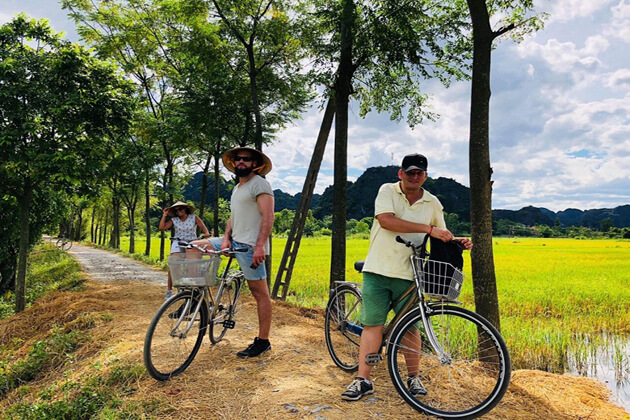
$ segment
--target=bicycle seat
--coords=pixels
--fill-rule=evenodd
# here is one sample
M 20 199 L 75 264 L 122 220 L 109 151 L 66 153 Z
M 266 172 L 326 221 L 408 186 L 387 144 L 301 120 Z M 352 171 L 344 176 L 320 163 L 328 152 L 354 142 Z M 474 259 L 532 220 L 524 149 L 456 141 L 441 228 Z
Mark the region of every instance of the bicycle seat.
M 363 261 L 365 260 L 355 261 L 354 266 L 355 270 L 359 272 L 363 272 L 362 271 L 365 261 Z

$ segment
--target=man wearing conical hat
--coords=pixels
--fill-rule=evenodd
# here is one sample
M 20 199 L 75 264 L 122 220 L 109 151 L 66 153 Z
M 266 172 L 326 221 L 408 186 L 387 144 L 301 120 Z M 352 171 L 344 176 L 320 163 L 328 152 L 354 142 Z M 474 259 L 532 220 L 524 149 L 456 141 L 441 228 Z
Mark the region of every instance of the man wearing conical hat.
M 222 158 L 225 167 L 236 175 L 238 183 L 232 191 L 231 202 L 231 216 L 227 224 L 223 238 L 213 238 L 207 241 L 197 241 L 198 244 L 210 244 L 217 250 L 232 247 L 249 247 L 249 252 L 236 254 L 237 261 L 247 280 L 249 288 L 256 301 L 259 324 L 259 331 L 252 344 L 236 355 L 243 358 L 255 357 L 271 349 L 269 338 L 271 324 L 272 306 L 267 285 L 267 275 L 264 262 L 269 250 L 269 237 L 274 223 L 274 200 L 273 191 L 268 181 L 262 177 L 272 169 L 271 160 L 260 151 L 247 147 L 237 147 L 226 152 Z

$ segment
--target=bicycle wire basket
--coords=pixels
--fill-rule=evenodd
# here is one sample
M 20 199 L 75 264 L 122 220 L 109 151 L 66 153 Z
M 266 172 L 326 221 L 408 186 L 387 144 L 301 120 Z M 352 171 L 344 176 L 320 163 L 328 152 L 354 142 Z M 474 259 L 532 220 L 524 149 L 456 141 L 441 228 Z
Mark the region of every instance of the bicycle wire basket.
M 210 256 L 197 253 L 181 253 L 168 256 L 169 268 L 171 273 L 172 283 L 174 287 L 199 286 L 214 286 L 217 280 L 217 275 L 221 261 L 220 255 L 212 255 Z
M 460 296 L 464 278 L 463 272 L 451 264 L 445 262 L 422 258 L 418 256 L 414 256 L 412 260 L 414 264 L 417 273 L 422 273 L 421 277 L 424 294 L 430 297 L 455 301 Z

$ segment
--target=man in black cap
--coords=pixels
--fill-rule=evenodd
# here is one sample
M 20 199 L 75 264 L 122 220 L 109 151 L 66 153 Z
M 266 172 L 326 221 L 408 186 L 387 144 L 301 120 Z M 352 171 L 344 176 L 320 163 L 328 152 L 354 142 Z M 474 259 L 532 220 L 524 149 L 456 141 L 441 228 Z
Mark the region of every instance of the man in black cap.
M 426 157 L 420 154 L 411 154 L 404 157 L 398 175 L 400 182 L 383 184 L 379 190 L 375 203 L 375 216 L 370 236 L 370 243 L 367 257 L 363 269 L 363 281 L 362 294 L 363 304 L 360 320 L 364 327 L 360 342 L 358 375 L 342 395 L 342 399 L 352 401 L 358 400 L 363 396 L 375 392 L 369 376 L 372 368 L 366 361 L 366 355 L 378 353 L 381 345 L 384 324 L 392 302 L 399 298 L 409 287 L 414 278 L 410 258 L 412 250 L 394 239 L 401 235 L 405 240 L 420 244 L 426 235 L 446 241 L 454 240 L 453 234 L 446 228 L 442 205 L 436 197 L 421 187 L 428 177 L 427 172 L 428 162 Z M 412 395 L 421 396 L 428 394 L 419 377 L 411 365 L 407 382 L 408 388 Z M 465 249 L 472 249 L 472 242 L 468 239 L 458 239 Z M 398 312 L 406 305 L 406 300 L 395 307 L 393 311 Z

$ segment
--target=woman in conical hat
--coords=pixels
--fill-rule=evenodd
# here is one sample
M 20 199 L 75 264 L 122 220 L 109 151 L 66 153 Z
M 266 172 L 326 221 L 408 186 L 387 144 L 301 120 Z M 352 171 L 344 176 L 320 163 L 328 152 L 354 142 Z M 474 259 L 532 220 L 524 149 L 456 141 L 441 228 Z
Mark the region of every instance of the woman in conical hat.
M 187 241 L 192 241 L 197 239 L 197 226 L 203 233 L 206 238 L 210 237 L 208 230 L 204 223 L 200 218 L 193 214 L 196 210 L 193 206 L 181 201 L 179 201 L 171 206 L 164 209 L 163 214 L 158 227 L 159 231 L 168 230 L 174 227 L 174 237 Z M 169 269 L 167 291 L 165 296 L 165 300 L 169 298 L 173 295 L 171 274 Z M 176 254 L 181 252 L 179 247 L 177 241 L 172 241 L 171 246 L 171 255 Z M 165 220 L 168 215 L 170 220 Z

